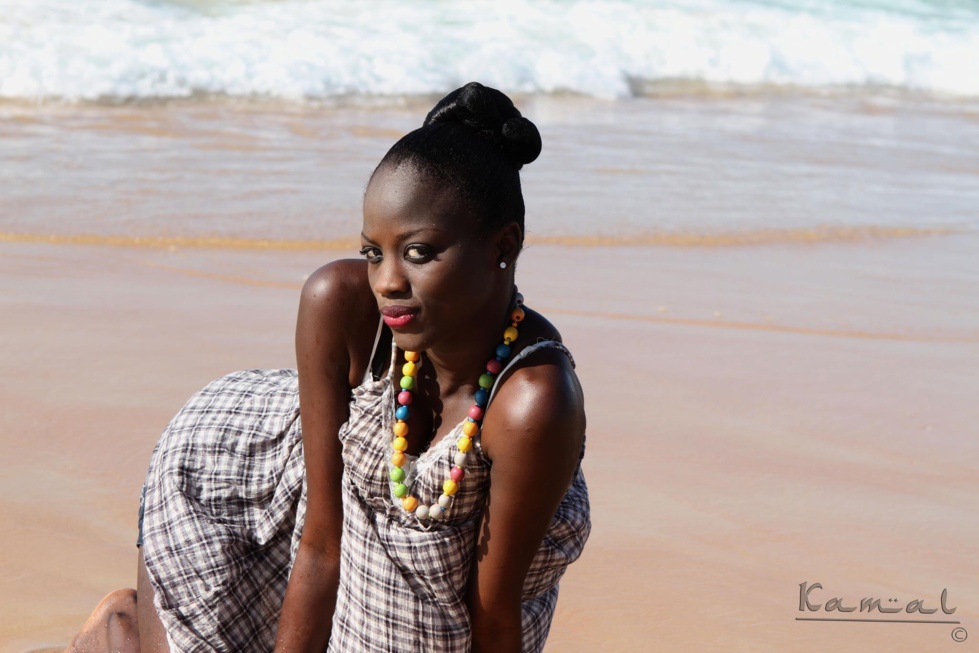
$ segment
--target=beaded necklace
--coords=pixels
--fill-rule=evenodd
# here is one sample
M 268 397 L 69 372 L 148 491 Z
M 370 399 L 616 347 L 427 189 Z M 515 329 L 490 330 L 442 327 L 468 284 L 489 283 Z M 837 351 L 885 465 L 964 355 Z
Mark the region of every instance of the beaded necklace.
M 462 435 L 457 439 L 453 465 L 449 477 L 442 483 L 442 493 L 437 502 L 431 506 L 420 504 L 417 498 L 409 494 L 409 489 L 405 483 L 406 473 L 403 467 L 406 461 L 409 409 L 412 402 L 416 376 L 421 362 L 420 352 L 404 351 L 406 363 L 402 366 L 401 390 L 397 398 L 396 421 L 393 427 L 393 451 L 389 475 L 394 495 L 400 499 L 404 510 L 415 515 L 419 520 L 442 519 L 451 505 L 464 477 L 467 457 L 473 445 L 473 439 L 479 434 L 486 407 L 497 376 L 504 368 L 503 362 L 511 355 L 512 344 L 518 337 L 518 324 L 524 320 L 523 297 L 518 291 L 515 295 L 515 307 L 510 314 L 511 324 L 504 331 L 502 344 L 498 345 L 492 358 L 486 363 L 486 370 L 478 379 L 479 389 L 475 392 L 474 401 L 462 426 Z

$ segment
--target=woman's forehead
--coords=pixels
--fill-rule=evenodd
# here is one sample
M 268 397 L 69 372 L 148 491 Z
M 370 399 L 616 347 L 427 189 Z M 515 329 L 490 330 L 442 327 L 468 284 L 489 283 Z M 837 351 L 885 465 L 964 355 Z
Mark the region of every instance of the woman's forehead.
M 464 199 L 456 189 L 415 166 L 402 163 L 396 166 L 385 165 L 377 169 L 369 182 L 364 201 L 364 218 L 365 228 L 370 223 L 417 221 L 451 222 L 454 226 L 461 222 L 468 227 L 473 226 L 474 221 L 470 203 Z

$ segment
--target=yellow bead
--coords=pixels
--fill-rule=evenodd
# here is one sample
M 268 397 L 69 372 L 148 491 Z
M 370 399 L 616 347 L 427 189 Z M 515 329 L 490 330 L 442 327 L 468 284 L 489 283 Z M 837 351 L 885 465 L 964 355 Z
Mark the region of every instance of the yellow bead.
M 403 365 L 402 372 L 404 376 L 412 377 L 416 375 L 417 371 L 417 365 L 413 362 L 409 361 Z
M 518 331 L 515 327 L 511 326 L 505 329 L 504 334 L 504 341 L 509 343 L 515 341 L 518 336 Z
M 407 496 L 402 499 L 402 505 L 404 509 L 408 512 L 413 512 L 417 508 L 418 504 L 418 500 L 414 497 L 411 496 Z
M 398 437 L 394 439 L 392 446 L 395 450 L 399 452 L 404 452 L 408 448 L 408 444 L 407 440 L 403 437 Z
M 449 496 L 453 496 L 457 493 L 458 489 L 458 484 L 454 481 L 448 478 L 443 484 L 443 493 Z
M 525 316 L 525 312 L 522 308 L 518 307 L 512 311 L 511 315 L 511 319 L 514 323 L 518 323 L 524 320 Z
M 479 428 L 477 424 L 473 422 L 467 420 L 463 425 L 462 429 L 463 433 L 467 436 L 473 436 L 478 432 Z
M 457 441 L 457 447 L 459 451 L 465 453 L 470 450 L 472 445 L 472 441 L 469 437 L 464 435 L 460 437 Z
M 400 451 L 393 453 L 391 459 L 391 464 L 395 467 L 402 467 L 405 461 L 405 454 Z
M 408 433 L 408 426 L 404 421 L 399 421 L 394 424 L 393 429 L 394 435 L 397 437 L 405 437 Z
M 418 352 L 405 351 L 404 353 L 406 361 L 416 362 L 421 358 Z

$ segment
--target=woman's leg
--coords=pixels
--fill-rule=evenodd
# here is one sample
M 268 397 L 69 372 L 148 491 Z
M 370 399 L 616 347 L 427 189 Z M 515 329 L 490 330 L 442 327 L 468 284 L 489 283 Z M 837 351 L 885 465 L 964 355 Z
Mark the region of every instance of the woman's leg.
M 149 579 L 141 547 L 138 559 L 137 582 L 137 593 L 138 599 L 136 603 L 138 618 L 138 631 L 141 653 L 168 653 L 169 647 L 164 628 L 154 605 L 154 599 L 155 593 Z

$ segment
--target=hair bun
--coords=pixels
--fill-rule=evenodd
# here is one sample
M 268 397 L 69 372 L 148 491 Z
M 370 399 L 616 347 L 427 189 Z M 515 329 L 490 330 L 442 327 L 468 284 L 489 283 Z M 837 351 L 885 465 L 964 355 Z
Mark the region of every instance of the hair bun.
M 539 155 L 542 149 L 542 142 L 540 134 L 536 126 L 526 118 L 522 116 L 508 119 L 502 126 L 502 135 L 504 139 L 504 147 L 510 158 L 520 166 L 533 162 Z
M 531 121 L 523 117 L 506 95 L 500 91 L 475 82 L 470 83 L 450 93 L 438 102 L 426 118 L 424 124 L 445 123 L 460 123 L 495 142 L 501 149 L 504 156 L 518 168 L 535 160 L 541 152 L 542 143 L 539 131 Z

